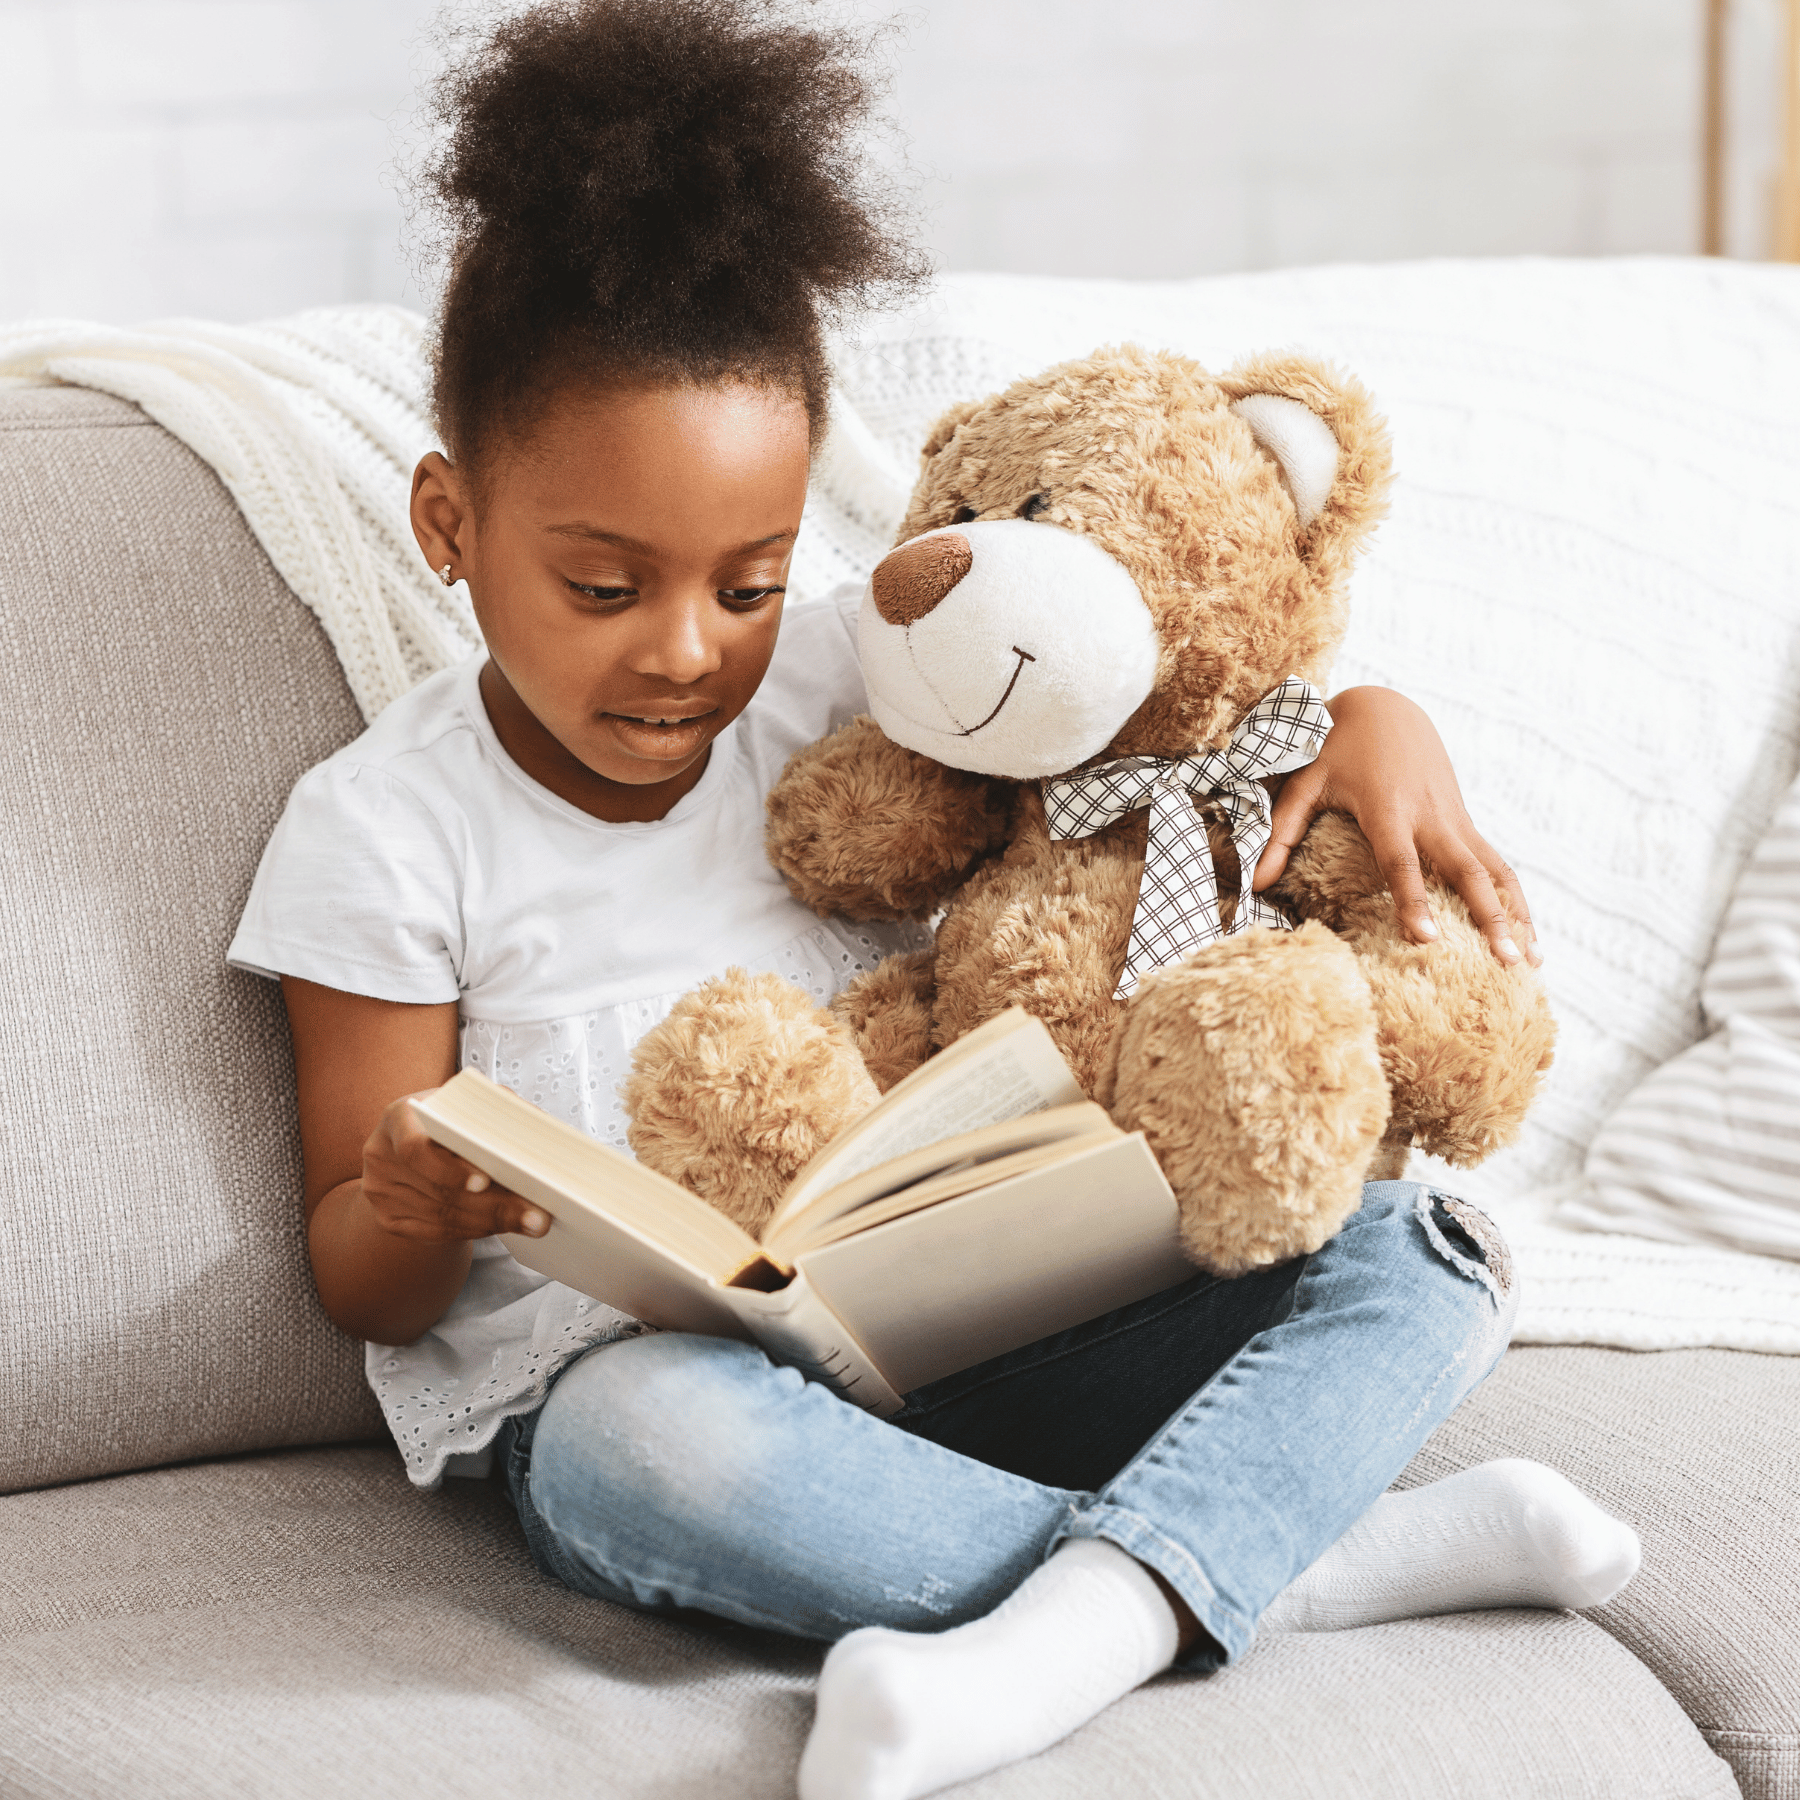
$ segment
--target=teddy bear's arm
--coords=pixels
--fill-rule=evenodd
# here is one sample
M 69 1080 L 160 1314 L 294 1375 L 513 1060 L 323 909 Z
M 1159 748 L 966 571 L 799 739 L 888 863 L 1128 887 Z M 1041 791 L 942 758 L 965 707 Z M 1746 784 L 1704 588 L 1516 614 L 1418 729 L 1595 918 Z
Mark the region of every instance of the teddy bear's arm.
M 1456 893 L 1427 870 L 1427 882 L 1440 935 L 1436 943 L 1416 946 L 1405 935 L 1369 844 L 1351 817 L 1328 811 L 1319 816 L 1270 893 L 1302 918 L 1319 919 L 1354 948 L 1375 1004 L 1380 1052 L 1392 1094 L 1390 1133 L 1459 1167 L 1472 1166 L 1514 1140 L 1551 1060 L 1556 1030 L 1538 973 L 1522 963 L 1509 967 L 1499 964 Z
M 793 756 L 768 796 L 766 841 L 769 858 L 798 899 L 818 913 L 868 921 L 927 917 L 981 859 L 1004 846 L 1011 829 L 1017 785 L 956 770 L 895 744 L 865 715 Z

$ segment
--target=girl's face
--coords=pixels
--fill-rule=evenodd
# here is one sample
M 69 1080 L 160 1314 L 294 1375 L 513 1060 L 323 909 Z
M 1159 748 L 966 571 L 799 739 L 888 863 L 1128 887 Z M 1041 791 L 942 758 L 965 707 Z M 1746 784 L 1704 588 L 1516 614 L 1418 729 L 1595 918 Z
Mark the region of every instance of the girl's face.
M 597 390 L 566 393 L 544 411 L 525 440 L 497 451 L 478 500 L 457 469 L 433 452 L 415 473 L 412 512 L 415 533 L 429 562 L 466 580 L 489 653 L 480 684 L 487 711 L 506 751 L 535 779 L 596 818 L 619 822 L 659 819 L 700 780 L 713 738 L 744 710 L 768 667 L 779 628 L 786 574 L 805 498 L 809 456 L 808 419 L 798 398 L 758 388 L 730 385 Z

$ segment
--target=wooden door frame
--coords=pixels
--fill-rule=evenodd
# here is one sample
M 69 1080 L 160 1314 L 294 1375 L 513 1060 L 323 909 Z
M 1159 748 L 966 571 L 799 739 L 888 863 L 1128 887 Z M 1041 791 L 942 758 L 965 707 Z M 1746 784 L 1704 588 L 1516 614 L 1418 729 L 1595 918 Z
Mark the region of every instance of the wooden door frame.
M 1726 74 L 1730 0 L 1704 0 L 1704 58 L 1702 128 L 1702 204 L 1701 241 L 1704 255 L 1724 254 L 1726 179 L 1730 96 Z M 1773 202 L 1771 254 L 1775 260 L 1800 262 L 1800 0 L 1784 0 L 1785 28 L 1780 57 L 1780 144 Z
M 1776 260 L 1800 263 L 1800 0 L 1786 0 L 1785 40 L 1782 49 L 1782 77 L 1781 146 L 1771 252 Z

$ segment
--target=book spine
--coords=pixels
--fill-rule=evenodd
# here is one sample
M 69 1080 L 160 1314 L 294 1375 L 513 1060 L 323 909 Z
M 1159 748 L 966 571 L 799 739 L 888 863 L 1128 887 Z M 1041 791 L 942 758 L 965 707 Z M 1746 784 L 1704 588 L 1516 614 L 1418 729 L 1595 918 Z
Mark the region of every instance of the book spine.
M 773 1294 L 736 1288 L 722 1289 L 757 1342 L 775 1362 L 798 1370 L 805 1378 L 823 1384 L 844 1399 L 882 1418 L 899 1411 L 904 1403 L 836 1314 L 811 1288 L 801 1270 L 788 1285 Z

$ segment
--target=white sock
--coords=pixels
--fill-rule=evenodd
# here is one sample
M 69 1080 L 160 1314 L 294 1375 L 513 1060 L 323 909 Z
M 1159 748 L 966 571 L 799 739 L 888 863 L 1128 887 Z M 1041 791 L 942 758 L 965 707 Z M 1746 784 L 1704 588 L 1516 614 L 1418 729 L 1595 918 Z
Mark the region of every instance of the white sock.
M 1123 1550 L 1102 1539 L 1067 1540 L 994 1613 L 937 1635 L 868 1628 L 849 1634 L 829 1652 L 820 1675 L 816 1719 L 799 1767 L 799 1800 L 910 1800 L 1045 1750 L 1172 1662 L 1178 1643 L 1173 1610 L 1150 1573 Z
M 1636 1573 L 1642 1556 L 1632 1527 L 1610 1516 L 1555 1471 L 1533 1461 L 1506 1459 L 1488 1462 L 1421 1488 L 1383 1495 L 1351 1529 L 1285 1591 L 1262 1617 L 1265 1629 L 1327 1631 L 1441 1613 L 1497 1607 L 1587 1608 L 1611 1599 Z

